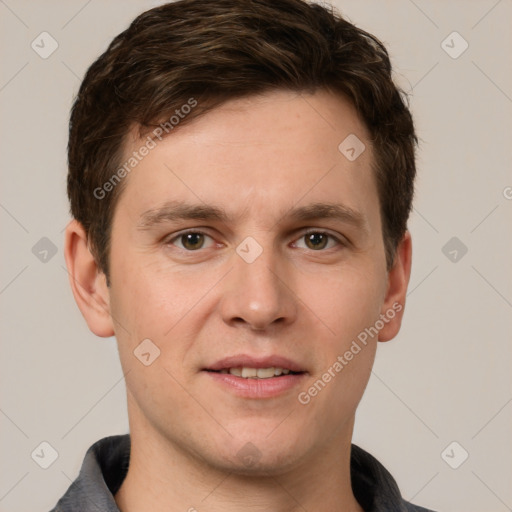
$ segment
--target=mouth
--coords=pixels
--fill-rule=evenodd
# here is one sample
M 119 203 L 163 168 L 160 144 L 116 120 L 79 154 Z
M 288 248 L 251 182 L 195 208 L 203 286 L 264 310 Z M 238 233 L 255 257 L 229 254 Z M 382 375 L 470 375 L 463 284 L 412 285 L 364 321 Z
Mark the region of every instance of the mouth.
M 206 369 L 206 371 L 223 374 L 228 374 L 247 379 L 266 379 L 278 377 L 285 375 L 296 375 L 306 373 L 301 371 L 299 372 L 293 371 L 288 368 L 276 367 L 259 368 L 249 367 L 232 367 L 230 368 L 224 368 L 220 370 L 212 370 Z
M 283 375 L 307 373 L 306 368 L 299 363 L 286 357 L 277 355 L 259 356 L 253 356 L 244 354 L 240 354 L 226 357 L 204 368 L 204 371 L 235 375 L 244 378 L 255 378 L 264 379 L 283 376 Z
M 202 372 L 210 376 L 213 382 L 219 385 L 224 390 L 244 398 L 254 398 L 258 399 L 275 397 L 300 385 L 308 372 L 302 365 L 290 359 L 279 356 L 255 357 L 244 355 L 238 355 L 225 358 L 207 367 L 203 368 Z

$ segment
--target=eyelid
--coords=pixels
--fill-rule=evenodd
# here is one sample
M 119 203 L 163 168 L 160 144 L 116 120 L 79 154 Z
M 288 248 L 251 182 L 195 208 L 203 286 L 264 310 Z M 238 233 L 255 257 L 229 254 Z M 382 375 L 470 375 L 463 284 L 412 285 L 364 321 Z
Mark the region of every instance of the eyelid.
M 347 246 L 349 242 L 346 238 L 338 234 L 334 234 L 330 231 L 322 228 L 305 228 L 305 231 L 300 231 L 300 236 L 295 240 L 297 240 L 307 235 L 312 234 L 319 234 L 326 235 L 330 238 L 336 241 L 338 246 Z M 330 249 L 325 249 L 327 250 L 313 251 L 314 252 L 326 252 Z M 332 249 L 334 248 L 329 248 Z
M 172 242 L 189 233 L 200 234 L 209 237 L 213 239 L 213 237 L 206 232 L 199 228 L 189 228 L 184 230 L 183 230 L 165 237 L 164 236 L 163 242 L 164 244 L 169 245 L 169 244 L 173 245 Z M 188 251 L 184 250 L 187 252 L 198 252 L 200 251 Z M 178 249 L 182 249 L 179 246 Z
M 294 234 L 294 242 L 307 235 L 312 234 L 321 234 L 326 235 L 337 242 L 337 245 L 343 247 L 347 246 L 350 242 L 343 236 L 338 234 L 334 234 L 330 231 L 323 228 L 308 227 L 297 230 Z M 178 232 L 164 238 L 163 241 L 165 245 L 171 244 L 175 240 L 189 233 L 201 234 L 212 239 L 213 241 L 213 236 L 204 231 L 204 228 L 199 227 L 197 228 L 189 228 Z M 194 251 L 183 249 L 176 247 L 176 248 L 188 253 L 200 252 L 201 249 Z M 311 250 L 313 252 L 326 252 L 330 249 L 322 250 L 317 251 Z

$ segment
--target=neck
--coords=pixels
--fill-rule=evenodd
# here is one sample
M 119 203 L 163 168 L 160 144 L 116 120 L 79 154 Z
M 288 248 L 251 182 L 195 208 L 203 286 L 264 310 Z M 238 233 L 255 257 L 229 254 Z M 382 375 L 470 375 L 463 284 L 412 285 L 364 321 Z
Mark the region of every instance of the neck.
M 320 504 L 323 512 L 363 512 L 352 492 L 350 476 L 350 455 L 352 424 L 348 432 L 340 432 L 325 448 L 295 467 L 284 472 L 249 475 L 214 467 L 195 454 L 186 451 L 162 436 L 144 422 L 134 422 L 130 420 L 131 442 L 130 464 L 127 475 L 115 497 L 116 502 L 121 512 L 134 512 L 140 510 L 150 510 L 154 512 L 237 512 L 242 508 L 256 512 L 272 510 L 276 512 L 302 512 L 306 510 L 318 510 Z

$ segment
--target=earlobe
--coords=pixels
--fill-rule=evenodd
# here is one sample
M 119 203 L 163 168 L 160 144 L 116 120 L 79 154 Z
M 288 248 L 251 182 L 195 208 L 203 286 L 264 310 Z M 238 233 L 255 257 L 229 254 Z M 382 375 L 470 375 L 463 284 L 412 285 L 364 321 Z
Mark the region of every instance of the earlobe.
M 110 313 L 109 291 L 106 282 L 106 276 L 99 268 L 89 248 L 86 232 L 81 224 L 73 219 L 66 228 L 65 237 L 65 258 L 69 276 L 69 280 L 75 300 L 91 331 L 99 337 L 109 337 L 114 335 L 113 323 Z
M 384 342 L 392 339 L 399 333 L 405 306 L 406 294 L 409 282 L 412 262 L 412 239 L 409 231 L 407 231 L 396 249 L 395 260 L 392 267 L 388 273 L 388 286 L 384 302 L 381 311 L 381 319 L 385 326 L 379 331 L 378 340 Z

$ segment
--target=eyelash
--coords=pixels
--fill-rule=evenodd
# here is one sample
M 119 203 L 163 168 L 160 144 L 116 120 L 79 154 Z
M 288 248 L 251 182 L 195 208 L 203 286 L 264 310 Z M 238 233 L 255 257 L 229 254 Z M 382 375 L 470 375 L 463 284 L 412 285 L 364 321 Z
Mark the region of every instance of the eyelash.
M 347 244 L 334 235 L 328 232 L 316 229 L 310 229 L 304 232 L 299 236 L 297 240 L 301 239 L 308 235 L 313 234 L 319 234 L 324 235 L 336 241 L 339 246 L 343 247 L 347 245 Z M 199 229 L 195 229 L 191 228 L 191 229 L 180 232 L 171 238 L 166 240 L 165 243 L 167 245 L 173 245 L 173 242 L 188 234 L 198 234 L 206 236 L 212 238 L 209 234 Z M 201 249 L 195 250 L 189 250 L 176 247 L 185 252 L 189 253 L 193 253 L 201 251 Z M 333 249 L 333 247 L 326 249 L 320 249 L 316 251 L 312 249 L 308 249 L 314 252 L 325 252 Z

